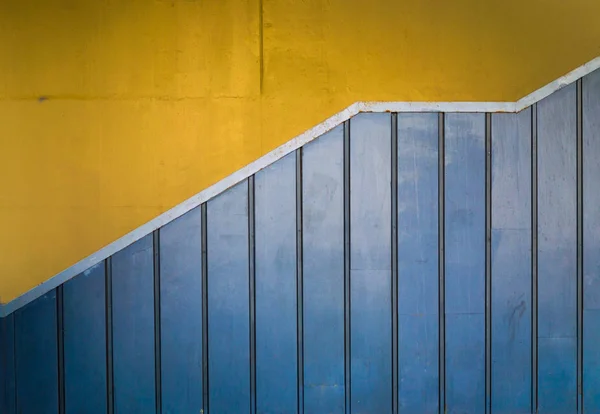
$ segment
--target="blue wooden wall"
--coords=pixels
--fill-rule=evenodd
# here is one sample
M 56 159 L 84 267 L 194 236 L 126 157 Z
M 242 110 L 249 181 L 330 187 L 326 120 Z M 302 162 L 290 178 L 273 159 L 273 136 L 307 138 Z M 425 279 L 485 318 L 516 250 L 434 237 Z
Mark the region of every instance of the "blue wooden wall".
M 517 114 L 398 113 L 361 114 L 123 250 L 0 321 L 0 414 L 152 413 L 276 414 L 377 413 L 562 413 L 600 412 L 600 190 L 600 72 L 590 75 Z

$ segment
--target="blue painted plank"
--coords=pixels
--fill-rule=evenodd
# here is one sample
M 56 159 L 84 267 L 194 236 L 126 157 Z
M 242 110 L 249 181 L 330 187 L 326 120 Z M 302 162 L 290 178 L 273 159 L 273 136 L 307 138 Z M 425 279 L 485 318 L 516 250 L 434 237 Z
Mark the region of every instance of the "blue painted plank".
M 517 414 L 530 412 L 531 408 L 531 223 L 531 109 L 516 114 L 493 114 L 492 119 L 492 333 L 492 411 L 496 413 Z
M 538 401 L 540 413 L 571 413 L 576 411 L 576 221 L 576 97 L 575 84 L 555 93 L 538 104 L 538 338 L 539 351 L 538 355 L 539 385 Z
M 154 344 L 154 292 L 153 269 L 153 246 L 152 235 L 148 235 L 114 255 L 112 261 L 113 335 L 114 392 L 115 413 L 132 413 L 146 414 L 155 412 L 155 367 Z
M 438 413 L 438 359 L 439 355 L 438 344 L 438 114 L 398 114 L 398 250 L 399 374 L 399 411 L 407 414 Z
M 0 319 L 0 413 L 12 414 L 16 414 L 15 399 L 16 395 L 15 384 L 14 333 L 14 313 L 4 318 Z
M 49 414 L 58 413 L 58 367 L 56 294 L 54 290 L 15 312 L 15 348 L 17 389 L 17 413 L 22 414 Z
M 446 346 L 446 412 L 451 413 L 483 413 L 485 406 L 485 218 L 485 119 L 483 114 L 447 114 L 445 126 L 445 250 Z
M 341 125 L 303 148 L 302 172 L 303 188 L 303 246 L 304 316 L 304 380 L 305 412 L 317 414 L 340 414 L 344 412 L 344 270 L 344 229 L 343 138 L 343 129 Z
M 392 393 L 391 378 L 391 293 L 391 118 L 390 114 L 361 114 L 351 119 L 350 144 L 350 171 L 351 286 L 351 409 L 353 413 L 385 413 L 391 411 Z
M 10 399 L 7 387 L 8 389 L 9 374 L 7 369 L 9 354 L 8 350 L 9 336 L 7 328 L 7 322 L 8 318 L 0 318 L 0 412 L 8 412 L 8 404 Z M 12 355 L 10 355 L 11 359 Z
M 584 333 L 584 347 L 583 351 L 584 359 L 583 384 L 584 408 L 584 412 L 589 413 L 593 413 L 600 412 L 600 395 L 600 359 L 599 355 L 600 333 L 600 309 L 585 309 L 583 319 L 585 324 Z
M 161 366 L 162 409 L 164 414 L 185 413 L 200 413 L 203 407 L 202 382 L 202 295 L 201 208 L 197 207 L 164 227 L 160 230 L 160 269 L 161 281 L 160 285 L 161 311 Z
M 103 261 L 64 284 L 63 293 L 64 339 L 65 407 L 66 413 L 105 413 L 107 409 L 106 335 L 105 276 L 105 268 Z
M 446 315 L 446 365 L 447 373 L 446 380 L 447 412 L 455 414 L 472 413 L 485 413 L 485 358 L 484 354 L 485 342 L 484 333 L 485 315 L 480 313 L 452 313 Z
M 576 413 L 576 375 L 575 360 L 576 338 L 568 337 L 546 337 L 539 339 L 538 343 L 539 373 L 539 413 Z
M 438 315 L 425 313 L 420 316 L 413 314 L 399 314 L 400 335 L 399 362 L 400 367 L 399 376 L 399 412 L 408 414 L 429 413 L 437 413 L 439 404 L 438 395 L 438 356 L 439 352 L 438 347 Z
M 256 275 L 256 362 L 257 413 L 269 414 L 297 413 L 297 331 L 296 262 L 296 153 L 292 153 L 256 174 L 255 179 Z
M 247 180 L 209 201 L 207 206 L 208 268 L 208 300 L 209 380 L 209 403 L 211 413 L 227 414 L 249 413 L 250 403 L 249 303 L 248 192 Z
M 7 366 L 9 365 L 9 342 L 12 338 L 9 334 L 7 324 L 8 318 L 0 318 L 0 412 L 8 412 L 8 406 L 10 399 L 8 391 L 9 374 L 7 371 Z M 13 372 L 12 378 L 14 378 L 14 374 Z M 10 341 L 14 343 L 14 340 Z M 11 319 L 12 315 L 10 315 Z M 11 354 L 10 358 L 12 358 Z
M 583 261 L 584 282 L 583 286 L 584 300 L 584 330 L 583 334 L 584 346 L 584 377 L 583 386 L 584 408 L 586 412 L 600 412 L 600 345 L 600 295 L 600 231 L 600 191 L 598 191 L 598 177 L 600 177 L 600 71 L 596 71 L 583 79 L 583 175 L 583 236 L 584 240 Z

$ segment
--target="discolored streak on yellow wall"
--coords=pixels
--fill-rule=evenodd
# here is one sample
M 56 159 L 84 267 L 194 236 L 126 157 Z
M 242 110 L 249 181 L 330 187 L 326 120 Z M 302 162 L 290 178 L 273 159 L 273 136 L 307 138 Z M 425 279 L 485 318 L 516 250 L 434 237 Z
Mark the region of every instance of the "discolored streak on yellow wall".
M 513 101 L 600 54 L 600 3 L 596 0 L 453 0 L 353 0 L 3 0 L 0 9 L 0 301 L 7 302 L 112 241 L 224 177 L 352 103 L 361 100 L 410 101 Z

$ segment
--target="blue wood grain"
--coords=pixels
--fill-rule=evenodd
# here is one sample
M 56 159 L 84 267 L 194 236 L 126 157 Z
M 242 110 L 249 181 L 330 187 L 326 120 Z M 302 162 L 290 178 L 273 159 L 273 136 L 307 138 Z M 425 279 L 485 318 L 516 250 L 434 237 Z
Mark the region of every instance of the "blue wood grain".
M 209 391 L 209 403 L 211 413 L 228 414 L 240 414 L 249 412 L 250 406 L 249 301 L 248 244 L 248 185 L 246 180 L 209 201 L 207 206 L 208 268 L 208 289 Z
M 201 208 L 197 207 L 164 227 L 160 230 L 161 318 L 162 412 L 166 414 L 185 413 L 200 413 L 203 407 L 202 402 L 202 287 L 201 228 Z
M 12 314 L 0 319 L 0 413 L 12 414 L 16 414 L 15 399 L 16 396 L 15 383 L 14 326 L 14 314 Z
M 447 413 L 485 413 L 485 379 L 484 354 L 485 340 L 483 331 L 485 323 L 484 315 L 480 313 L 461 314 L 457 313 L 450 313 L 446 315 L 446 334 L 446 373 Z
M 483 413 L 485 398 L 485 317 L 485 173 L 485 120 L 483 114 L 448 114 L 446 118 L 445 145 L 445 200 L 446 298 L 446 409 L 448 413 Z
M 529 413 L 531 409 L 531 224 L 531 109 L 516 114 L 496 114 L 492 116 L 492 335 L 492 412 L 510 414 Z
M 576 413 L 576 375 L 575 360 L 576 338 L 566 337 L 540 337 L 538 343 L 539 373 L 539 413 Z
M 14 372 L 10 377 L 6 367 L 9 363 L 9 355 L 8 346 L 9 338 L 11 338 L 14 344 L 14 339 L 9 335 L 7 325 L 8 318 L 0 318 L 0 406 L 1 412 L 8 412 L 8 406 L 10 398 L 7 388 L 9 378 L 14 378 Z M 14 355 L 10 355 L 11 359 Z M 12 315 L 10 315 L 10 316 L 12 320 Z
M 106 338 L 105 275 L 104 261 L 65 283 L 63 289 L 64 345 L 65 389 L 65 413 L 105 413 L 107 408 Z
M 353 413 L 385 413 L 391 411 L 392 392 L 391 379 L 392 370 L 391 365 L 391 210 L 391 114 L 361 114 L 351 119 L 350 144 L 350 171 L 351 285 L 351 393 Z
M 573 413 L 576 409 L 576 232 L 576 99 L 575 84 L 555 93 L 538 104 L 538 327 L 539 413 Z
M 437 114 L 398 114 L 398 154 L 391 154 L 391 114 L 360 114 L 350 121 L 350 179 L 351 411 L 355 413 L 390 413 L 393 392 L 398 392 L 400 413 L 483 413 L 485 400 L 485 159 L 483 114 L 447 114 L 445 136 L 446 407 L 438 407 L 438 157 Z M 576 413 L 576 86 L 569 86 L 538 103 L 538 230 L 531 226 L 531 111 L 492 115 L 492 412 L 497 413 L 528 413 L 531 408 L 531 231 L 539 233 L 538 380 L 539 413 Z M 202 292 L 201 210 L 195 209 L 160 229 L 162 413 L 200 413 L 203 407 L 203 385 L 209 380 L 210 410 L 217 414 L 251 412 L 248 185 L 245 181 L 208 201 L 208 292 Z M 304 413 L 345 413 L 343 130 L 338 127 L 303 148 L 302 191 L 303 305 Z M 296 157 L 293 153 L 255 175 L 256 365 L 257 414 L 296 413 L 298 401 L 296 255 Z M 115 413 L 152 413 L 156 412 L 153 240 L 150 235 L 112 256 L 113 343 Z M 53 291 L 0 321 L 0 413 L 58 413 L 58 344 L 56 295 Z M 105 269 L 102 263 L 66 283 L 63 289 L 65 402 L 66 414 L 107 412 Z M 589 75 L 583 81 L 584 342 L 583 393 L 586 413 L 600 412 L 600 196 L 596 179 L 600 176 L 600 72 Z M 391 156 L 398 156 L 398 389 L 392 391 L 391 216 Z M 208 294 L 208 350 L 202 344 L 203 294 Z M 202 377 L 203 352 L 209 352 L 209 379 Z
M 115 254 L 112 261 L 113 333 L 114 391 L 115 413 L 147 414 L 155 412 L 155 366 L 154 343 L 154 296 L 152 235 L 149 235 Z
M 344 276 L 343 147 L 343 127 L 338 127 L 303 148 L 303 261 L 304 297 L 304 380 L 305 412 L 317 414 L 339 414 L 344 412 Z
M 584 330 L 583 334 L 584 346 L 584 377 L 583 386 L 584 408 L 586 412 L 600 412 L 600 259 L 600 193 L 598 185 L 598 180 L 600 176 L 600 71 L 596 71 L 583 79 L 583 181 L 583 229 L 584 247 L 583 252 L 584 292 Z
M 584 339 L 583 350 L 584 360 L 583 383 L 584 408 L 584 412 L 591 413 L 600 412 L 600 373 L 600 357 L 598 357 L 600 340 L 600 309 L 585 309 L 583 317 L 585 326 L 584 331 Z
M 255 180 L 256 266 L 256 308 L 257 412 L 268 414 L 285 414 L 297 412 L 297 331 L 296 262 L 296 153 L 292 153 L 256 174 Z
M 438 115 L 432 114 L 398 114 L 398 246 L 399 376 L 399 408 L 402 413 L 410 414 L 438 412 L 438 263 Z
M 399 405 L 401 413 L 438 413 L 438 352 L 438 321 L 438 316 L 433 314 L 423 314 L 419 316 L 412 314 L 399 314 L 400 335 L 399 362 L 400 369 L 399 392 Z
M 17 410 L 18 414 L 49 414 L 58 413 L 58 369 L 56 293 L 52 291 L 15 312 L 15 339 Z

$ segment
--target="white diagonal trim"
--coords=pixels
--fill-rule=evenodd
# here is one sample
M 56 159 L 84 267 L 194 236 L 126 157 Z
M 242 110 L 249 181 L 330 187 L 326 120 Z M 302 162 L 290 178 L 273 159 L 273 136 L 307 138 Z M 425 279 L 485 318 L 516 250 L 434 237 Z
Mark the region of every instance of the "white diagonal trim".
M 518 100 L 515 104 L 515 112 L 519 112 L 531 105 L 542 100 L 558 90 L 575 82 L 579 79 L 600 68 L 600 56 L 599 56 L 586 63 L 563 76 L 555 80 L 526 96 Z
M 575 82 L 582 77 L 600 68 L 600 57 L 598 57 L 515 102 L 357 102 L 246 166 L 141 226 L 37 286 L 8 303 L 0 305 L 0 317 L 6 316 L 29 303 L 98 263 L 198 206 L 313 140 L 361 112 L 518 112 L 541 100 L 560 89 Z

